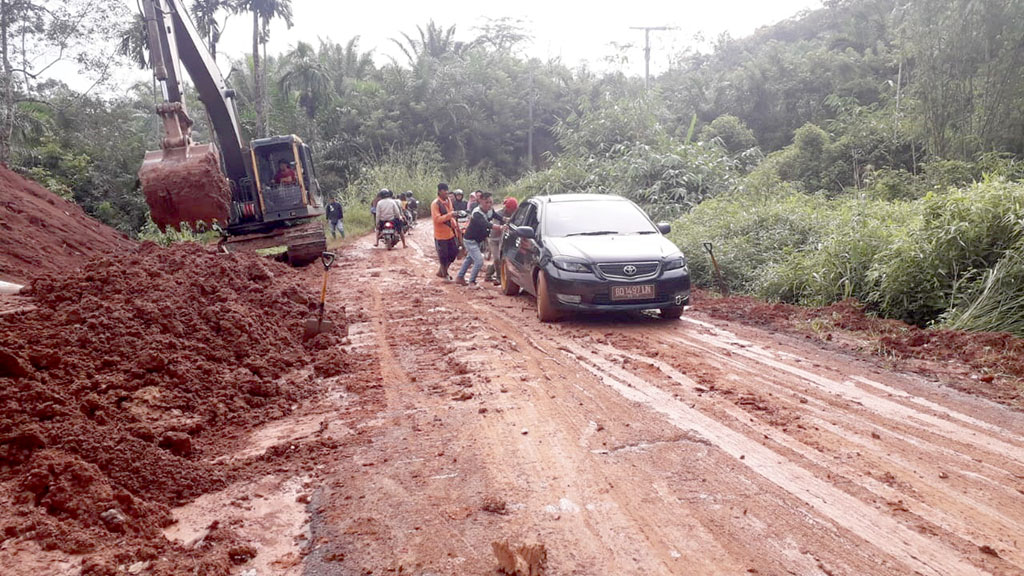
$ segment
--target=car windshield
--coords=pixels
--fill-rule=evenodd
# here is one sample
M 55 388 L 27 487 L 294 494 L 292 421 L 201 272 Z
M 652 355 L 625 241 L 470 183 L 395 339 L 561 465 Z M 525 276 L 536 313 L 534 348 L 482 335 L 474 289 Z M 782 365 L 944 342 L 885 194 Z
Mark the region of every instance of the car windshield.
M 610 200 L 590 200 L 586 201 L 552 202 L 547 206 L 544 215 L 544 233 L 550 237 L 615 235 L 657 233 L 657 230 L 643 212 L 631 202 Z

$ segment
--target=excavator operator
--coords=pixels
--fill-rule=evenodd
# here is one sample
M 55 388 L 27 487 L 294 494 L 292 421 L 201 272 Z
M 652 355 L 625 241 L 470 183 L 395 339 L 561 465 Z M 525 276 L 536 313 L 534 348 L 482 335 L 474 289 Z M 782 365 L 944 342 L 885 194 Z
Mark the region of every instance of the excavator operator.
M 281 160 L 278 165 L 278 169 L 276 174 L 273 179 L 273 182 L 275 186 L 296 184 L 297 180 L 296 174 L 289 164 L 286 160 Z

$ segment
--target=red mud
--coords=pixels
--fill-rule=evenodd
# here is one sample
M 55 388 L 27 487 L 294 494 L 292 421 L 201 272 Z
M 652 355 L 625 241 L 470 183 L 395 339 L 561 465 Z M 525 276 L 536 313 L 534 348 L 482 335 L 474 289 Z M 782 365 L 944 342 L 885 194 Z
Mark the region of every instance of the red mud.
M 713 317 L 831 341 L 855 341 L 859 350 L 866 350 L 877 357 L 904 363 L 914 371 L 938 377 L 958 376 L 948 382 L 958 388 L 1010 406 L 1024 409 L 1024 339 L 1005 333 L 979 333 L 940 329 L 922 329 L 899 321 L 877 318 L 866 313 L 862 304 L 852 299 L 820 308 L 809 308 L 779 303 L 766 303 L 747 296 L 720 297 L 704 291 L 696 291 L 693 299 L 695 307 Z M 963 384 L 962 376 L 971 380 L 969 385 Z
M 230 188 L 220 169 L 219 155 L 215 146 L 209 144 L 192 146 L 187 150 L 163 151 L 148 154 L 139 175 L 142 187 L 151 212 L 151 217 L 162 231 L 167 227 L 178 228 L 181 222 L 191 225 L 197 222 L 227 221 L 230 196 Z M 151 159 L 150 154 L 154 155 L 157 160 Z
M 318 373 L 342 370 L 349 360 L 335 346 L 344 334 L 344 318 L 331 314 L 339 329 L 302 345 L 302 325 L 313 307 L 312 293 L 298 283 L 289 267 L 249 254 L 212 254 L 196 244 L 165 248 L 146 243 L 115 258 L 99 258 L 70 273 L 37 277 L 27 290 L 36 309 L 0 316 L 0 540 L 34 540 L 45 548 L 88 554 L 83 574 L 107 574 L 126 562 L 153 561 L 149 574 L 177 574 L 185 556 L 200 574 L 225 574 L 241 553 L 228 531 L 213 532 L 207 539 L 208 554 L 179 548 L 163 539 L 161 529 L 171 521 L 169 508 L 223 486 L 245 470 L 211 463 L 212 445 L 234 432 L 289 413 L 293 406 L 318 391 L 311 369 L 315 355 L 331 346 L 330 366 L 317 366 Z
M 42 273 L 61 272 L 79 267 L 90 257 L 132 247 L 132 243 L 127 237 L 89 217 L 78 206 L 59 197 L 36 183 L 0 166 L 0 255 L 0 279 L 21 284 Z

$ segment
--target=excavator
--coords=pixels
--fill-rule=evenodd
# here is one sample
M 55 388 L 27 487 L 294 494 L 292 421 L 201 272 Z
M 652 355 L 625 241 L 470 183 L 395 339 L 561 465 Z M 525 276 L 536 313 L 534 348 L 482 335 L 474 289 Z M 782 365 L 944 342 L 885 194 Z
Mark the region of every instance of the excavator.
M 228 88 L 215 62 L 180 0 L 141 0 L 152 71 L 162 87 L 164 101 L 155 108 L 165 131 L 160 150 L 147 152 L 138 174 L 153 220 L 160 229 L 210 225 L 222 235 L 220 247 L 227 252 L 287 246 L 286 259 L 294 266 L 303 266 L 317 260 L 327 248 L 322 226 L 316 219 L 325 213 L 324 202 L 316 177 L 311 148 L 295 135 L 255 139 L 245 146 L 237 119 L 234 91 Z M 207 113 L 214 142 L 203 144 L 192 141 L 193 120 L 189 115 L 183 94 L 182 65 L 189 76 Z M 279 177 L 281 168 L 289 177 Z

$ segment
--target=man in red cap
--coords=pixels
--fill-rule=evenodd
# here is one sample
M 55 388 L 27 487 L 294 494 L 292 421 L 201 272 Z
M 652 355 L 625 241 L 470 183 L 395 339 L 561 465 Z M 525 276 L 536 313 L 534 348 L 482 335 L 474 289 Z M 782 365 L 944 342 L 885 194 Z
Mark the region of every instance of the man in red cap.
M 504 228 L 498 230 L 492 231 L 488 239 L 488 244 L 491 262 L 487 270 L 487 275 L 495 285 L 500 284 L 499 269 L 498 271 L 497 264 L 500 259 L 499 250 L 499 245 L 503 232 Z M 518 202 L 516 198 L 509 196 L 504 199 L 502 208 L 496 211 L 496 215 L 500 217 L 502 222 L 507 224 L 518 208 Z

